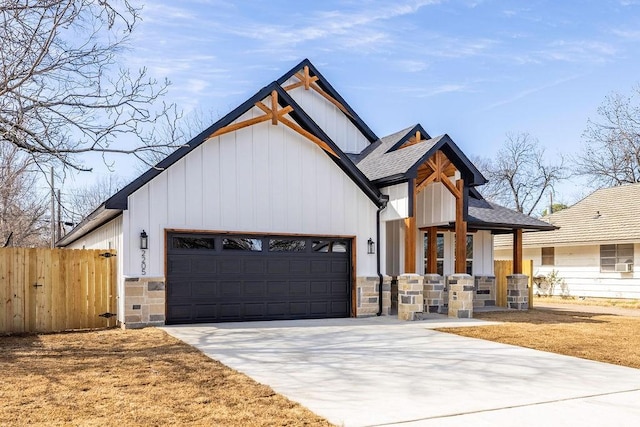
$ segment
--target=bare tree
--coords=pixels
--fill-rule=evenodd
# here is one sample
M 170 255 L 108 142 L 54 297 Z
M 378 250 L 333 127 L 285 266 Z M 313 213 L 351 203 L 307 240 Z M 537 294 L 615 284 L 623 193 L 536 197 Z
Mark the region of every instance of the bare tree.
M 585 141 L 582 151 L 577 157 L 576 161 L 578 173 L 590 177 L 596 187 L 619 185 L 630 183 L 640 182 L 640 105 L 638 97 L 640 97 L 640 86 L 636 86 L 630 96 L 614 93 L 606 97 L 604 103 L 599 107 L 598 111 L 600 118 L 598 122 L 590 120 L 584 135 Z
M 92 212 L 106 200 L 126 185 L 125 180 L 121 177 L 114 174 L 109 174 L 98 179 L 89 185 L 72 190 L 62 205 L 64 214 L 66 218 L 71 219 L 71 223 L 77 223 Z
M 546 162 L 544 156 L 544 150 L 536 139 L 525 133 L 517 134 L 507 134 L 507 139 L 494 160 L 480 159 L 476 164 L 481 171 L 488 179 L 489 183 L 479 189 L 483 195 L 488 199 L 512 208 L 522 213 L 529 215 L 533 214 L 546 193 L 553 190 L 555 184 L 564 179 L 564 163 L 561 157 L 555 162 Z
M 35 169 L 32 159 L 21 153 L 17 147 L 0 143 L 0 246 L 48 246 L 48 232 L 51 220 L 44 217 L 47 212 L 46 193 L 39 195 L 37 189 L 39 171 Z
M 175 114 L 175 106 L 157 103 L 167 90 L 168 82 L 159 82 L 148 76 L 146 69 L 134 71 L 118 66 L 118 56 L 125 49 L 138 20 L 140 11 L 126 0 L 2 0 L 0 6 L 0 143 L 8 143 L 27 153 L 38 163 L 59 162 L 66 167 L 82 170 L 89 170 L 78 158 L 78 154 L 89 152 L 112 153 L 126 153 L 141 157 L 141 153 L 152 151 L 165 144 L 156 142 L 148 129 L 158 118 Z M 135 147 L 131 146 L 131 138 L 118 138 L 125 134 L 135 136 Z

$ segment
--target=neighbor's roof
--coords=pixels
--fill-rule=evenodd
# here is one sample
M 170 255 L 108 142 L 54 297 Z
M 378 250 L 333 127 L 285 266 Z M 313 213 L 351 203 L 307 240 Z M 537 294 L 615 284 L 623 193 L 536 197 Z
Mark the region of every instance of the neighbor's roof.
M 640 184 L 632 184 L 598 190 L 572 206 L 544 218 L 561 229 L 553 231 L 525 234 L 523 238 L 523 246 L 530 247 L 579 245 L 612 242 L 623 242 L 640 241 L 640 216 L 637 211 L 640 206 Z M 510 241 L 497 238 L 495 242 L 497 248 L 510 246 Z

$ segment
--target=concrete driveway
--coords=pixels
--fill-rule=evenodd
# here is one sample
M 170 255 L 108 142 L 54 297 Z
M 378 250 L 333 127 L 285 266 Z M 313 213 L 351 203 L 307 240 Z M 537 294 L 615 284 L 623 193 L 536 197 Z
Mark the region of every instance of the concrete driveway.
M 212 358 L 248 375 L 338 425 L 351 426 L 401 425 L 406 426 L 567 426 L 640 425 L 640 370 L 612 365 L 437 332 L 429 328 L 483 322 L 471 319 L 464 322 L 431 320 L 412 322 L 401 322 L 389 317 L 380 318 L 214 324 L 163 327 L 168 333 L 196 347 Z

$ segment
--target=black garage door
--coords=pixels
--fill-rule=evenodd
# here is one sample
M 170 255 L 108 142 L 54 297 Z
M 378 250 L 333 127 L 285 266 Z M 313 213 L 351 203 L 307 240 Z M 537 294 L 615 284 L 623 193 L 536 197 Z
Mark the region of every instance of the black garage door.
M 168 236 L 167 261 L 167 324 L 210 322 L 245 321 L 347 317 L 350 313 L 351 275 L 350 240 L 329 238 L 194 234 L 175 233 Z

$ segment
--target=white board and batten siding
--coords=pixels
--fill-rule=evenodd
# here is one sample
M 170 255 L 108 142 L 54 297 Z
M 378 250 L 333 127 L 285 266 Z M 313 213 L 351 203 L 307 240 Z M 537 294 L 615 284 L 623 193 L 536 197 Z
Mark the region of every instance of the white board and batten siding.
M 445 186 L 440 181 L 429 185 L 417 195 L 416 220 L 418 228 L 448 224 L 455 221 L 456 209 L 456 202 L 455 198 Z
M 566 281 L 568 291 L 570 296 L 577 297 L 630 298 L 640 298 L 640 244 L 634 244 L 634 271 L 629 273 L 600 272 L 600 245 L 564 246 L 555 246 L 554 265 L 542 266 L 541 248 L 523 248 L 523 259 L 533 259 L 534 267 L 534 275 L 546 275 L 555 270 L 561 278 Z M 512 251 L 508 249 L 495 249 L 496 259 L 512 259 Z M 560 295 L 561 290 L 558 285 L 555 289 L 556 294 Z
M 386 208 L 381 213 L 381 222 L 393 221 L 409 217 L 409 204 L 408 189 L 409 187 L 408 183 L 401 183 L 399 184 L 393 185 L 381 188 L 381 193 L 388 196 L 389 198 Z
M 371 143 L 341 110 L 313 89 L 305 90 L 304 87 L 298 87 L 287 92 L 327 135 L 340 149 L 346 153 L 359 153 Z M 290 78 L 283 86 L 299 82 L 298 78 Z
M 326 153 L 311 141 L 281 124 L 275 126 L 268 121 L 208 140 L 135 192 L 129 198 L 129 210 L 124 212 L 130 254 L 139 254 L 137 235 L 145 228 L 149 235 L 147 275 L 164 276 L 164 229 L 172 229 L 225 231 L 278 234 L 357 236 L 357 275 L 374 275 L 376 271 L 376 256 L 367 254 L 367 240 L 376 236 L 376 206 L 334 162 Z M 140 257 L 133 255 L 125 260 L 124 275 L 140 275 Z M 241 121 L 264 114 L 255 107 L 237 120 Z

